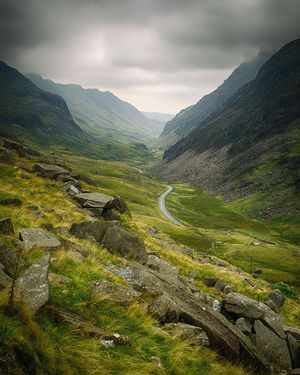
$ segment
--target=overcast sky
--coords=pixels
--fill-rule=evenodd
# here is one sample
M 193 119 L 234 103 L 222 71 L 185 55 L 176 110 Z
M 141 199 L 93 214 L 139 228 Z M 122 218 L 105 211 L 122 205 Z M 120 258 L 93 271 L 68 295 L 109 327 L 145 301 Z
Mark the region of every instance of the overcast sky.
M 33 72 L 62 83 L 77 83 L 85 87 L 95 87 L 101 90 L 109 90 L 144 111 L 157 111 L 175 114 L 181 109 L 196 102 L 204 95 L 215 89 L 230 73 L 241 62 L 254 56 L 261 50 L 276 50 L 289 41 L 300 37 L 300 0 L 0 0 L 0 59 L 25 72 Z

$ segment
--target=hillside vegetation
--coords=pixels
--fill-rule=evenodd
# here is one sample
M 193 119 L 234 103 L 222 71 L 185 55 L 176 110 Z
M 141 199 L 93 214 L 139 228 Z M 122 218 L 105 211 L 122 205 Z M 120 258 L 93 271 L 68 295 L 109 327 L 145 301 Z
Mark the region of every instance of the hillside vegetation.
M 206 277 L 218 277 L 233 286 L 235 290 L 258 300 L 266 300 L 271 287 L 264 279 L 273 282 L 284 281 L 292 285 L 299 285 L 299 270 L 296 265 L 297 247 L 285 238 L 286 231 L 293 231 L 292 226 L 283 227 L 250 220 L 219 200 L 186 185 L 176 185 L 175 193 L 171 195 L 167 203 L 172 212 L 185 223 L 187 227 L 178 227 L 167 222 L 161 214 L 157 204 L 157 198 L 166 187 L 164 183 L 151 177 L 146 170 L 140 171 L 124 163 L 91 159 L 63 150 L 53 154 L 45 149 L 39 149 L 43 156 L 27 158 L 12 154 L 15 161 L 12 165 L 0 164 L 0 198 L 20 198 L 22 206 L 0 206 L 0 218 L 11 217 L 16 234 L 23 227 L 40 227 L 69 228 L 72 223 L 89 219 L 89 214 L 77 206 L 72 199 L 60 190 L 61 183 L 40 177 L 29 170 L 39 160 L 61 165 L 78 173 L 83 173 L 95 182 L 95 186 L 82 181 L 82 188 L 112 195 L 120 194 L 125 200 L 131 212 L 132 219 L 122 215 L 121 222 L 123 227 L 142 238 L 148 251 L 154 252 L 178 268 L 182 276 L 188 276 L 193 271 L 195 286 L 217 298 L 221 298 L 222 292 L 205 284 Z M 67 311 L 94 325 L 103 332 L 110 333 L 117 332 L 130 338 L 125 346 L 107 347 L 100 344 L 99 337 L 91 337 L 69 323 L 58 321 L 43 307 L 34 318 L 22 306 L 16 306 L 16 312 L 9 317 L 4 313 L 9 299 L 6 290 L 0 292 L 0 357 L 7 364 L 7 373 L 66 374 L 191 374 L 246 375 L 252 372 L 222 359 L 210 349 L 193 347 L 176 336 L 168 334 L 155 319 L 149 316 L 143 303 L 135 302 L 126 307 L 117 305 L 106 299 L 95 299 L 91 294 L 90 285 L 100 279 L 125 283 L 109 271 L 108 264 L 112 263 L 116 267 L 123 267 L 125 260 L 107 251 L 103 246 L 71 236 L 68 232 L 61 230 L 58 237 L 70 240 L 88 249 L 91 255 L 79 262 L 65 246 L 51 255 L 50 273 L 65 276 L 61 283 L 50 278 L 50 304 Z M 286 324 L 300 327 L 300 309 L 293 299 L 287 298 L 286 303 L 280 310 Z M 44 254 L 43 249 L 36 248 L 21 255 L 31 265 Z M 249 255 L 253 255 L 253 266 L 263 268 L 261 278 L 255 280 L 250 274 Z M 265 244 L 251 245 L 257 235 L 265 240 L 276 241 L 275 245 Z M 1 240 L 13 246 L 17 235 L 2 235 Z M 212 261 L 206 261 L 208 254 L 216 255 L 223 259 L 221 266 L 219 258 L 212 257 Z M 247 273 L 237 271 L 229 263 L 235 264 Z M 193 249 L 194 257 L 188 255 L 187 248 Z M 242 282 L 245 277 L 256 287 Z M 281 261 L 274 266 L 281 253 Z M 128 259 L 127 265 L 134 263 Z

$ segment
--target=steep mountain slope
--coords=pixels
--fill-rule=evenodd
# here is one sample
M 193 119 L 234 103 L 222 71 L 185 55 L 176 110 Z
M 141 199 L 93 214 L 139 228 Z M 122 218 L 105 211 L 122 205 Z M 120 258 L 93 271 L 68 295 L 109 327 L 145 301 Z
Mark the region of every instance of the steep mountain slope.
M 118 160 L 127 160 L 134 164 L 137 160 L 147 162 L 151 157 L 150 153 L 143 144 L 119 140 L 112 136 L 105 136 L 97 137 L 88 134 L 81 129 L 74 120 L 63 98 L 57 95 L 44 91 L 36 86 L 28 79 L 15 69 L 7 65 L 3 62 L 0 62 L 0 135 L 11 137 L 15 139 L 28 139 L 32 142 L 46 145 L 49 147 L 57 146 L 81 153 L 82 154 L 103 159 Z
M 213 112 L 221 108 L 228 98 L 229 98 L 241 87 L 256 77 L 258 70 L 267 59 L 267 55 L 260 54 L 255 58 L 243 63 L 233 71 L 231 75 L 213 92 L 205 96 L 197 103 L 181 111 L 171 120 L 167 123 L 160 137 L 156 142 L 157 146 L 161 147 L 165 149 L 172 145 L 185 136 Z
M 15 125 L 28 130 L 40 128 L 45 134 L 53 135 L 59 132 L 62 134 L 82 135 L 82 131 L 79 126 L 75 123 L 64 100 L 59 96 L 43 91 L 34 85 L 30 80 L 26 78 L 15 69 L 10 67 L 0 60 L 0 128 L 8 129 L 6 128 Z
M 165 152 L 163 163 L 158 169 L 162 176 L 186 180 L 200 187 L 214 192 L 223 194 L 228 198 L 242 197 L 251 194 L 256 194 L 256 198 L 252 197 L 255 207 L 257 195 L 261 195 L 257 201 L 264 202 L 256 207 L 261 215 L 268 217 L 282 213 L 298 212 L 295 195 L 299 184 L 299 177 L 296 172 L 299 166 L 300 84 L 300 38 L 287 44 L 262 66 L 255 80 L 245 85 L 226 103 L 222 109 L 212 114 L 187 136 Z
M 154 125 L 136 108 L 132 105 L 120 99 L 109 91 L 102 92 L 97 89 L 85 89 L 79 85 L 69 84 L 62 84 L 54 82 L 48 79 L 43 79 L 40 75 L 31 74 L 26 76 L 37 86 L 42 89 L 59 95 L 63 97 L 67 103 L 73 116 L 83 129 L 95 135 L 111 134 L 124 137 L 128 139 L 142 140 L 146 140 L 154 136 L 159 134 L 160 128 L 158 131 L 156 124 Z

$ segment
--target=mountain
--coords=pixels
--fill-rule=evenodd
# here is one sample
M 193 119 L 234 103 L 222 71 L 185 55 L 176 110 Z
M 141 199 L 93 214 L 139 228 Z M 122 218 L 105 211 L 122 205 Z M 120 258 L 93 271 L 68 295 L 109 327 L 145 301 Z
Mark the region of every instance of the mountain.
M 127 160 L 133 163 L 137 161 L 147 162 L 151 156 L 145 145 L 136 142 L 122 141 L 114 137 L 109 135 L 98 137 L 88 134 L 75 122 L 64 99 L 57 95 L 43 90 L 39 88 L 17 70 L 9 66 L 3 62 L 0 62 L 0 136 L 11 137 L 14 139 L 27 139 L 35 143 L 47 145 L 49 147 L 67 148 L 71 151 L 97 158 L 115 160 Z
M 58 133 L 68 135 L 76 135 L 81 136 L 83 132 L 80 128 L 74 121 L 64 100 L 58 96 L 44 91 L 35 86 L 30 80 L 25 77 L 15 69 L 0 61 L 0 128 L 5 129 L 7 132 L 9 127 L 19 127 L 31 131 L 37 129 L 50 136 Z
M 262 64 L 267 60 L 268 56 L 264 54 L 259 54 L 258 56 L 240 65 L 232 73 L 216 90 L 204 97 L 194 105 L 192 105 L 181 111 L 165 125 L 162 133 L 156 143 L 157 146 L 165 149 L 172 145 L 185 136 L 213 112 L 221 108 L 228 98 L 229 98 L 241 87 L 256 77 L 258 71 Z
M 94 135 L 102 136 L 104 134 L 109 134 L 132 140 L 147 140 L 158 135 L 160 130 L 156 130 L 157 126 L 147 119 L 144 114 L 132 105 L 120 99 L 112 93 L 108 91 L 103 92 L 96 89 L 85 89 L 79 85 L 71 84 L 60 84 L 35 74 L 28 74 L 27 76 L 35 85 L 44 90 L 62 96 L 66 102 L 73 116 L 80 126 L 86 131 Z
M 296 172 L 299 168 L 300 155 L 299 151 L 300 99 L 300 38 L 287 44 L 268 60 L 260 69 L 256 78 L 241 88 L 226 103 L 220 110 L 213 113 L 188 135 L 165 152 L 163 163 L 158 168 L 159 173 L 165 177 L 189 181 L 199 187 L 223 195 L 229 199 L 252 196 L 251 207 L 264 217 L 272 217 L 277 214 L 298 213 L 296 195 L 300 180 Z

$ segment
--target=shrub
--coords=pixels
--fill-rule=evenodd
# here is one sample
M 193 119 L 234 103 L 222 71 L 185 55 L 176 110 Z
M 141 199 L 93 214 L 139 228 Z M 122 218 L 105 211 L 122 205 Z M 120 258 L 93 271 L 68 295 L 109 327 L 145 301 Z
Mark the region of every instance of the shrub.
M 273 285 L 273 289 L 278 289 L 282 292 L 281 293 L 290 298 L 294 298 L 293 299 L 297 297 L 297 295 L 294 287 L 290 286 L 287 284 L 283 282 L 279 282 L 274 284 Z

